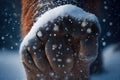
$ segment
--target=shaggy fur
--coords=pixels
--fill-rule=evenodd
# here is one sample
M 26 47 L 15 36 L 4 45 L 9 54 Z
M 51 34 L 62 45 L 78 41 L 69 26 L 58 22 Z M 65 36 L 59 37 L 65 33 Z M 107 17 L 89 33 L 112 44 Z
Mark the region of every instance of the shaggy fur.
M 55 2 L 58 0 L 22 0 L 22 14 L 21 18 L 22 26 L 22 36 L 24 37 L 30 30 L 32 26 L 35 21 L 35 17 L 36 19 L 37 15 L 41 15 L 43 13 L 47 11 L 47 9 L 43 12 L 41 12 L 45 9 L 44 8 L 43 4 L 47 2 Z M 82 8 L 89 12 L 93 13 L 97 15 L 97 17 L 100 17 L 101 15 L 101 0 L 96 0 L 98 1 L 94 0 L 75 0 L 77 2 L 73 2 L 74 0 L 69 0 L 65 3 L 60 3 L 61 5 L 64 4 L 72 4 Z M 55 8 L 53 7 L 58 6 L 58 4 L 52 5 L 51 3 L 50 8 Z M 59 0 L 62 2 L 64 2 L 64 0 Z

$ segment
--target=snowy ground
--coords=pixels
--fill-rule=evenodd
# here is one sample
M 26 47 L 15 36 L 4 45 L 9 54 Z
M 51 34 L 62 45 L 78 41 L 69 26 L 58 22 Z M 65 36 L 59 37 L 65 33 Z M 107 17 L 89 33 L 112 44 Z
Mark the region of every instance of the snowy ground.
M 104 66 L 105 72 L 103 74 L 95 75 L 92 76 L 92 80 L 120 80 L 120 50 L 116 51 L 115 50 L 116 45 L 112 45 L 104 49 L 103 54 Z
M 17 55 L 15 54 L 19 52 L 15 51 L 17 52 L 13 52 L 9 51 L 3 52 L 1 50 L 0 55 L 0 80 L 25 80 L 25 74 L 24 69 L 21 62 L 19 55 Z M 111 45 L 113 46 L 110 46 L 105 49 L 104 50 L 103 52 L 104 56 L 103 54 L 104 64 L 105 72 L 101 74 L 95 75 L 94 74 L 91 78 L 91 80 L 120 80 L 120 66 L 119 68 L 120 64 L 120 50 L 118 51 L 114 51 L 115 45 Z
M 19 56 L 15 54 L 19 53 L 17 51 L 15 52 L 7 51 L 5 52 L 0 52 L 0 80 L 25 80 L 25 74 L 21 61 Z

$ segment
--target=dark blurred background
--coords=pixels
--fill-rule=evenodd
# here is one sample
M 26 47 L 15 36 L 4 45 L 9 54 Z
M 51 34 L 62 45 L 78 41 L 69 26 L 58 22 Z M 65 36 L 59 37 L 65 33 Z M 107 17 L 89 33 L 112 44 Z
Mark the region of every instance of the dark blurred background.
M 5 49 L 9 50 L 13 50 L 18 49 L 21 39 L 20 38 L 20 24 L 21 8 L 21 4 L 20 0 L 0 0 L 0 50 L 7 50 Z
M 19 45 L 21 41 L 20 34 L 21 36 L 20 31 L 20 24 L 21 8 L 21 1 L 19 0 L 0 0 L 0 50 L 15 50 L 19 48 Z M 102 49 L 108 45 L 120 42 L 120 4 L 119 0 L 102 0 L 102 8 L 103 12 L 102 10 L 103 15 L 101 19 L 100 18 L 100 22 L 102 29 L 102 33 L 100 39 L 100 45 Z

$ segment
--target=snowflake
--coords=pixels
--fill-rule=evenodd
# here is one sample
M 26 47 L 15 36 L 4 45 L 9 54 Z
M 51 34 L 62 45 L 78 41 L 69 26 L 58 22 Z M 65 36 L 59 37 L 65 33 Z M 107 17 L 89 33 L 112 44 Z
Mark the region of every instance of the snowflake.
M 101 20 L 104 22 L 106 22 L 106 19 Z
M 71 40 L 72 39 L 68 39 L 69 43 Z
M 18 46 L 18 43 L 15 43 L 16 46 Z
M 106 42 L 103 42 L 102 45 L 105 46 L 106 46 Z
M 57 59 L 58 62 L 62 62 L 62 59 Z
M 49 36 L 52 36 L 52 34 L 49 34 Z
M 104 40 L 104 38 L 101 38 L 101 40 Z
M 113 24 L 114 23 L 110 22 L 109 25 L 112 26 Z
M 109 8 L 107 6 L 103 6 L 105 7 L 103 8 L 107 10 Z
M 37 49 L 37 47 L 35 46 L 33 46 L 33 49 Z
M 108 2 L 104 1 L 104 5 L 105 4 Z
M 54 25 L 53 31 L 54 29 L 54 31 L 58 31 L 59 30 L 59 26 L 55 24 Z
M 42 32 L 40 31 L 37 33 L 38 37 L 42 37 Z
M 40 74 L 36 74 L 37 77 L 40 77 Z
M 47 27 L 46 30 L 47 31 L 50 29 Z
M 56 36 L 56 34 L 53 35 Z
M 60 44 L 58 48 L 59 49 L 61 49 L 62 48 L 62 44 Z
M 106 32 L 108 33 L 106 34 L 108 37 L 112 35 L 111 34 L 110 32 Z
M 30 47 L 27 47 L 27 50 L 30 51 Z
M 81 73 L 84 71 L 80 70 Z
M 83 29 L 80 30 L 83 31 Z
M 71 49 L 67 48 L 67 52 L 68 51 Z
M 68 30 L 65 26 L 65 30 L 68 31 Z
M 91 33 L 92 32 L 91 28 L 88 28 L 87 31 L 87 33 Z
M 31 63 L 33 62 L 29 60 L 28 63 L 32 64 Z
M 49 74 L 50 76 L 54 76 L 54 72 L 50 72 Z
M 56 57 L 59 57 L 58 53 L 57 55 L 56 53 Z
M 68 72 L 64 71 L 64 75 L 65 74 Z
M 63 67 L 65 67 L 64 63 L 62 66 Z
M 4 38 L 6 37 L 1 37 L 2 40 L 6 39 Z
M 57 45 L 55 44 L 53 45 L 52 46 L 52 50 L 55 50 L 57 47 Z
M 9 47 L 12 49 L 13 49 L 13 46 Z
M 88 23 L 89 22 L 83 21 L 81 25 L 83 27 L 85 27 Z
M 58 63 L 58 67 L 61 67 L 60 63 L 59 65 Z
M 72 59 L 69 58 L 65 61 L 68 63 L 72 62 Z
M 13 38 L 13 36 L 11 35 L 8 37 Z
M 46 80 L 43 78 L 39 79 L 42 80 Z
M 36 55 L 36 52 L 34 52 L 34 55 Z

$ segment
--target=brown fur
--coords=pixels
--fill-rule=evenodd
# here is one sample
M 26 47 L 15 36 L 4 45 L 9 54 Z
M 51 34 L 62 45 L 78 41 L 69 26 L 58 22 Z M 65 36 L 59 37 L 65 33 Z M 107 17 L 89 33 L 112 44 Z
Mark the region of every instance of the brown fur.
M 37 14 L 37 5 L 36 0 L 22 0 L 22 20 L 21 18 L 22 22 L 22 35 L 25 36 L 30 30 L 32 26 L 35 21 L 35 18 Z
M 22 16 L 21 20 L 22 24 L 22 36 L 24 37 L 30 30 L 32 26 L 35 21 L 35 17 L 37 16 L 38 12 L 38 11 L 41 7 L 37 5 L 41 5 L 41 3 L 38 3 L 38 0 L 22 0 Z M 95 14 L 99 17 L 101 16 L 101 12 L 100 14 L 101 10 L 101 5 L 100 7 L 101 3 L 101 0 L 83 0 L 84 4 L 81 5 L 77 4 L 75 5 L 79 5 L 77 6 L 81 7 L 87 11 L 91 12 Z M 51 1 L 53 0 L 49 0 L 47 1 Z M 80 3 L 80 2 L 81 1 L 77 2 Z M 41 1 L 43 0 L 39 0 Z

